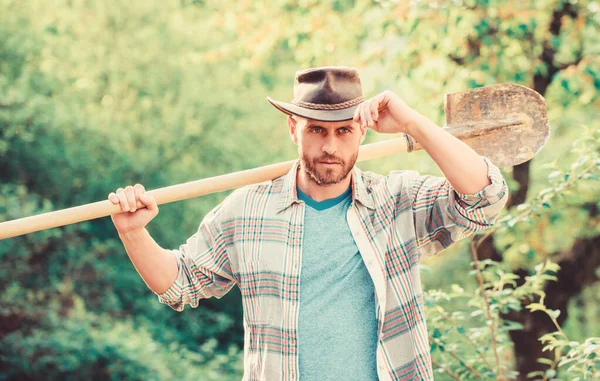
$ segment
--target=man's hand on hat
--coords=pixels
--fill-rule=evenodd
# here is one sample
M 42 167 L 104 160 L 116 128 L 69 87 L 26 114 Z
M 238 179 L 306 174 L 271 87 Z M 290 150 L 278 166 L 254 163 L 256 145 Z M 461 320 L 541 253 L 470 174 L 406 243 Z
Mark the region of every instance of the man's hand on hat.
M 387 90 L 361 103 L 354 113 L 353 121 L 357 122 L 363 127 L 368 127 L 380 133 L 409 133 L 410 126 L 421 117 L 421 114 L 411 108 L 394 93 L 389 90 Z

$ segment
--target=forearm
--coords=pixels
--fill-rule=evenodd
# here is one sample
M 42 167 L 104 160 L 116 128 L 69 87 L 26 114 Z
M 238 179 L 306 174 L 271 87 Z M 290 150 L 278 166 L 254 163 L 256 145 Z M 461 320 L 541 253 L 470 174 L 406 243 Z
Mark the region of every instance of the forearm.
M 176 259 L 169 251 L 162 248 L 158 245 L 145 228 L 141 230 L 127 233 L 119 234 L 128 255 L 134 266 L 142 278 L 151 290 L 158 294 L 164 293 L 174 282 L 177 276 L 178 270 Z
M 491 184 L 487 176 L 487 165 L 480 155 L 465 143 L 438 126 L 425 116 L 419 115 L 409 126 L 407 130 L 408 134 L 416 140 L 425 150 L 435 162 L 451 185 L 457 192 L 467 194 L 473 194 L 479 191 L 489 184 Z

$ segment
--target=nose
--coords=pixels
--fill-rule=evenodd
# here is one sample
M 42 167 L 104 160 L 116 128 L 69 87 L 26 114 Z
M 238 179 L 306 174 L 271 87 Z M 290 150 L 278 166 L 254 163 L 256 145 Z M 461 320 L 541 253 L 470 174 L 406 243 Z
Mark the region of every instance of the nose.
M 335 136 L 331 135 L 326 137 L 321 150 L 329 155 L 332 155 L 337 152 L 337 146 L 335 140 Z

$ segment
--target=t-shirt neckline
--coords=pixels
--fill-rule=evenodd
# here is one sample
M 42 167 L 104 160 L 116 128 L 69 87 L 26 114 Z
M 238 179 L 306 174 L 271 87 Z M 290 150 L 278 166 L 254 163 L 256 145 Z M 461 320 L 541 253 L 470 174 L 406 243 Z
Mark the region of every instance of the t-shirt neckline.
M 324 210 L 332 207 L 338 204 L 348 197 L 351 193 L 351 188 L 352 190 L 351 184 L 346 191 L 340 195 L 336 197 L 329 199 L 321 201 L 316 201 L 311 198 L 303 192 L 297 187 L 298 198 L 303 201 L 309 206 L 317 210 Z

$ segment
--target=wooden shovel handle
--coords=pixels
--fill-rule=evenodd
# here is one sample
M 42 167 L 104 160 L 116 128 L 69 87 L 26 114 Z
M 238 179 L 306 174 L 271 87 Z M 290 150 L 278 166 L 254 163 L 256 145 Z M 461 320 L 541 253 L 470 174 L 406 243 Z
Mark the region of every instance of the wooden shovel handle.
M 154 197 L 158 205 L 208 194 L 227 190 L 271 180 L 286 174 L 291 168 L 295 160 L 279 163 L 184 183 L 152 190 L 146 192 Z M 113 203 L 109 199 L 57 211 L 45 213 L 0 223 L 0 240 L 42 230 L 90 220 L 115 214 L 122 213 L 120 205 Z M 406 135 L 402 137 L 365 145 L 360 147 L 357 161 L 369 160 L 397 153 L 408 152 Z
M 295 160 L 284 162 L 166 187 L 148 191 L 156 200 L 158 205 L 249 185 L 271 180 L 284 175 L 290 170 Z M 479 120 L 468 123 L 458 124 L 445 127 L 448 132 L 467 143 L 480 154 L 489 157 L 494 163 L 496 159 L 507 165 L 516 165 L 522 162 L 523 158 L 508 156 L 496 151 L 503 149 L 493 144 L 494 134 L 509 134 L 515 141 L 519 141 L 519 134 L 536 127 L 526 113 L 515 113 L 514 115 L 494 120 Z M 90 220 L 115 214 L 122 213 L 120 206 L 106 200 L 52 212 L 0 223 L 0 240 L 42 230 Z M 415 140 L 407 135 L 397 138 L 360 146 L 357 161 L 365 161 L 399 153 L 423 149 Z M 526 159 L 534 156 L 535 152 L 531 150 Z
M 508 83 L 492 85 L 470 90 L 445 95 L 446 130 L 467 144 L 481 155 L 488 157 L 497 166 L 513 166 L 531 159 L 545 145 L 550 133 L 545 100 L 540 94 L 529 88 L 515 84 Z M 148 191 L 156 200 L 158 205 L 271 180 L 286 174 L 295 160 L 280 163 Z M 57 227 L 120 213 L 122 207 L 106 200 L 98 202 L 0 223 L 0 240 L 50 228 Z M 357 161 L 369 160 L 403 152 L 411 152 L 422 148 L 415 140 L 404 134 L 402 137 L 360 146 Z

